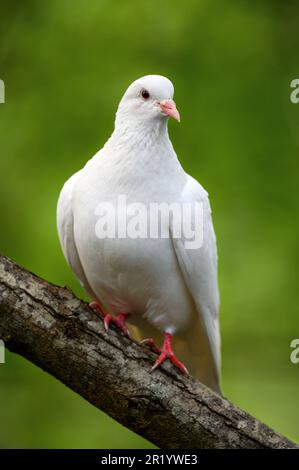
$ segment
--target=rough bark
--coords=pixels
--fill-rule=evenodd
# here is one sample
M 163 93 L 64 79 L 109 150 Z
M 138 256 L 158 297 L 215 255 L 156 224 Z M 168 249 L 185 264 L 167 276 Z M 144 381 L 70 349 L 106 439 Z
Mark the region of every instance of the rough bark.
M 177 373 L 171 365 L 166 365 L 151 374 L 151 368 L 155 356 L 145 348 L 113 329 L 108 335 L 99 316 L 67 288 L 55 286 L 30 273 L 2 255 L 0 261 L 0 336 L 8 349 L 24 357 L 51 374 L 91 403 L 124 425 L 162 448 L 296 448 L 296 445 L 193 379 Z

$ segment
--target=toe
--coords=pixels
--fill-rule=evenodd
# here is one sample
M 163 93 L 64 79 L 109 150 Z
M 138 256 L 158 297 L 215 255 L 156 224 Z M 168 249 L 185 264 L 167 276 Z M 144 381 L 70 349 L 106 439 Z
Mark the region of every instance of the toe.
M 169 358 L 175 367 L 177 368 L 182 372 L 187 375 L 189 375 L 189 373 L 185 365 L 180 361 L 179 361 L 175 355 L 174 355 Z
M 162 364 L 168 357 L 166 353 L 162 352 L 155 362 L 151 370 L 152 371 L 153 371 L 162 365 Z
M 140 344 L 144 344 L 148 346 L 154 352 L 158 354 L 161 354 L 161 349 L 157 347 L 153 339 L 152 338 L 148 338 L 141 341 L 140 340 Z
M 126 336 L 130 337 L 130 333 L 128 327 L 124 324 L 120 324 L 117 322 L 115 322 L 118 327 Z
M 106 314 L 105 313 L 97 301 L 93 301 L 89 303 L 89 307 L 93 309 L 94 310 L 95 310 L 103 317 L 105 317 Z
M 106 316 L 105 314 L 104 321 L 104 326 L 106 331 L 110 330 L 109 329 L 110 323 L 112 319 L 112 316 L 108 314 Z

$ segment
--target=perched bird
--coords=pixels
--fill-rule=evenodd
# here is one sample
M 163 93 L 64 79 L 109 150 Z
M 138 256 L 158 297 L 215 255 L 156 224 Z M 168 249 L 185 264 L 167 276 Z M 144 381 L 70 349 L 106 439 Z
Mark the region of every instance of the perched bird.
M 168 359 L 181 371 L 190 373 L 220 394 L 220 340 L 218 316 L 219 300 L 217 277 L 217 252 L 208 194 L 199 183 L 185 172 L 179 162 L 169 137 L 167 126 L 169 117 L 180 120 L 179 113 L 173 100 L 174 89 L 170 80 L 160 75 L 148 75 L 133 82 L 122 97 L 116 115 L 114 131 L 102 149 L 65 183 L 60 194 L 57 209 L 57 220 L 59 236 L 65 258 L 87 292 L 94 301 L 90 303 L 102 314 L 107 330 L 111 322 L 128 335 L 127 321 L 133 326 L 158 355 L 154 369 Z M 176 236 L 171 218 L 163 224 L 164 236 L 139 235 L 142 228 L 135 226 L 135 236 L 128 236 L 127 232 L 119 234 L 114 229 L 120 227 L 123 214 L 118 206 L 120 197 L 126 197 L 126 205 L 134 208 L 131 217 L 140 206 L 148 208 L 150 204 L 188 205 L 194 215 L 196 205 L 202 208 L 202 246 L 188 247 L 186 235 Z M 101 220 L 106 208 L 110 215 L 100 231 Z M 99 236 L 111 221 L 111 226 L 105 236 Z M 157 341 L 161 341 L 161 347 L 157 347 Z

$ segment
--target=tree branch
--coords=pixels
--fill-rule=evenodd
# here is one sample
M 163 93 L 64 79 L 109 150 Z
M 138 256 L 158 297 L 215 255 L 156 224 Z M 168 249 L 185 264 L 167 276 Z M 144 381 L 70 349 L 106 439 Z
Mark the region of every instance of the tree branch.
M 185 377 L 175 371 L 171 365 L 165 365 L 162 369 L 151 373 L 154 355 L 143 347 L 114 330 L 107 334 L 99 317 L 83 302 L 76 298 L 69 289 L 52 285 L 23 269 L 4 256 L 0 256 L 0 336 L 8 349 L 26 358 L 54 376 L 74 391 L 124 425 L 162 448 L 298 448 L 298 446 L 277 433 L 190 377 Z

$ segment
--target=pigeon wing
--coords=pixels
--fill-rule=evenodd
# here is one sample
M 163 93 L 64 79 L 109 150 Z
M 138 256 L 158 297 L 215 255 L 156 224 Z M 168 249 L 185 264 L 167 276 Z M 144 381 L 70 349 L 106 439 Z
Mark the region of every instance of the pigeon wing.
M 220 340 L 218 314 L 219 306 L 219 296 L 217 276 L 217 254 L 216 239 L 211 216 L 211 210 L 208 195 L 202 186 L 194 179 L 188 175 L 187 182 L 181 195 L 180 203 L 188 203 L 194 206 L 196 202 L 200 202 L 202 209 L 203 234 L 202 245 L 198 248 L 191 249 L 186 247 L 188 240 L 184 238 L 184 234 L 180 237 L 176 237 L 171 228 L 171 231 L 173 244 L 179 266 L 187 287 L 192 297 L 195 304 L 201 329 L 207 341 L 205 341 L 209 349 L 207 356 L 211 355 L 211 360 L 207 361 L 213 366 L 211 372 L 214 377 L 208 381 L 214 384 L 213 389 L 219 389 L 220 363 Z
M 78 278 L 82 286 L 94 298 L 96 298 L 86 278 L 78 252 L 76 245 L 74 234 L 74 223 L 72 203 L 73 190 L 81 175 L 82 170 L 80 170 L 67 180 L 62 189 L 59 196 L 57 208 L 57 225 L 59 238 L 64 256 L 73 271 Z

